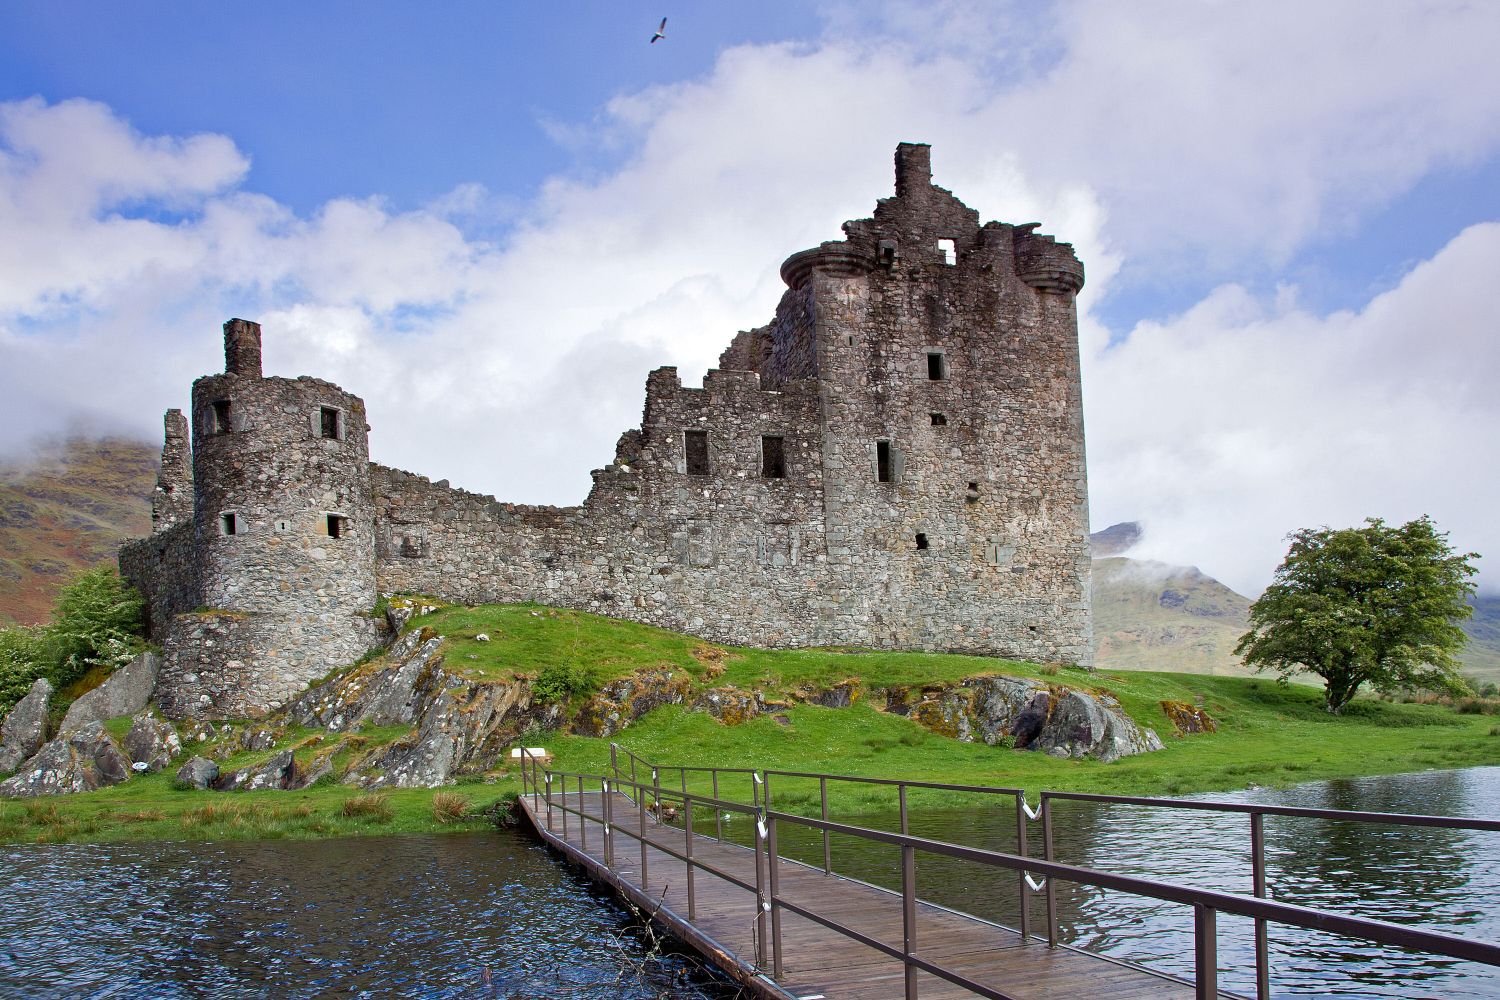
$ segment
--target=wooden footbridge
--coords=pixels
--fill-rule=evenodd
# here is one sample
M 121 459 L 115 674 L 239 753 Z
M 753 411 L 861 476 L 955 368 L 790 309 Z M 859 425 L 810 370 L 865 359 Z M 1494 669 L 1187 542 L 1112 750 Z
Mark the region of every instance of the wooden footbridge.
M 1360 822 L 1500 831 L 1500 821 L 1044 792 L 1038 809 L 1028 805 L 1022 790 L 779 771 L 654 765 L 613 744 L 609 775 L 587 775 L 550 770 L 535 758 L 524 761 L 523 815 L 542 840 L 760 996 L 805 1000 L 980 997 L 1008 1000 L 1040 998 L 1211 998 L 1235 995 L 1219 990 L 1216 920 L 1219 913 L 1251 918 L 1255 924 L 1256 996 L 1271 996 L 1267 925 L 1275 922 L 1500 967 L 1500 946 L 1432 931 L 1266 899 L 1263 823 L 1266 816 L 1288 815 Z M 1175 809 L 1243 812 L 1250 820 L 1252 894 L 1222 892 L 1059 863 L 1053 859 L 1052 802 L 1062 798 Z M 1067 882 L 1179 904 L 1193 912 L 1195 976 L 1190 981 L 1060 944 L 1055 884 Z M 1016 850 L 1006 853 L 909 835 L 908 791 L 999 797 L 1016 818 Z M 924 901 L 918 895 L 918 858 L 951 857 L 983 866 L 991 879 L 1014 884 L 1020 919 L 1012 928 Z M 832 781 L 894 786 L 899 807 L 900 831 L 878 830 L 830 820 L 828 787 Z M 836 873 L 831 847 L 834 837 L 880 844 L 900 855 L 899 892 Z M 822 808 L 816 819 L 772 808 L 771 782 L 816 783 Z M 796 827 L 822 841 L 822 865 L 789 860 L 778 849 L 778 836 Z M 1029 823 L 1041 827 L 1042 854 L 1030 852 Z M 1044 900 L 1045 927 L 1032 928 L 1032 903 Z M 743 844 L 725 836 L 726 825 L 745 832 Z M 744 799 L 728 794 L 729 788 L 748 788 Z

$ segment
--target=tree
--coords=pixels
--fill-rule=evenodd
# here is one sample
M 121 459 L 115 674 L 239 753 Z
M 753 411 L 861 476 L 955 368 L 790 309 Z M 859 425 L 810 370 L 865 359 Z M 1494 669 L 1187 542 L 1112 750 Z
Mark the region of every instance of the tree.
M 1428 517 L 1392 528 L 1379 519 L 1368 519 L 1362 528 L 1301 530 L 1288 537 L 1292 544 L 1271 585 L 1250 608 L 1251 631 L 1242 636 L 1234 651 L 1259 670 L 1276 669 L 1282 682 L 1303 667 L 1326 681 L 1326 711 L 1339 715 L 1363 683 L 1383 692 L 1401 689 L 1428 689 L 1460 694 L 1466 692 L 1454 654 L 1461 650 L 1466 638 L 1458 623 L 1471 615 L 1475 553 L 1456 554 Z

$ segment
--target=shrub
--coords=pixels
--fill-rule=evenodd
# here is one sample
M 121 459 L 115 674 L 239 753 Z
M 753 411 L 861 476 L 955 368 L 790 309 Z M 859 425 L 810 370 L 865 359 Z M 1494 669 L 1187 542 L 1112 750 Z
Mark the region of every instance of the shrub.
M 144 628 L 144 600 L 135 590 L 119 578 L 114 569 L 106 566 L 85 572 L 63 589 L 55 606 L 51 623 L 44 629 L 48 665 L 54 685 L 61 689 L 79 678 L 93 666 L 104 665 L 113 668 L 128 662 L 137 653 Z
M 0 717 L 27 693 L 34 681 L 46 672 L 44 637 L 41 629 L 23 626 L 0 629 Z
M 377 792 L 353 797 L 344 802 L 341 811 L 346 818 L 361 819 L 372 822 L 387 822 L 394 818 L 394 809 L 388 797 Z
M 432 806 L 433 817 L 438 823 L 445 824 L 462 820 L 470 808 L 471 802 L 464 796 L 456 793 L 441 791 L 433 795 Z
M 583 665 L 573 662 L 550 664 L 543 668 L 532 686 L 533 697 L 539 702 L 546 704 L 564 702 L 575 696 L 583 696 L 593 693 L 596 687 L 593 677 Z

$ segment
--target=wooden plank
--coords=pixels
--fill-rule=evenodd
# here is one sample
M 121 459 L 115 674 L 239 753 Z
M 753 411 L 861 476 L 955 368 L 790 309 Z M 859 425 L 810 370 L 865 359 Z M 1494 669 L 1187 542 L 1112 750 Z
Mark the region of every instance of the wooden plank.
M 693 872 L 694 921 L 689 922 L 686 862 L 665 852 L 686 853 L 685 831 L 646 816 L 646 880 L 641 884 L 640 808 L 617 793 L 611 793 L 610 810 L 613 820 L 613 866 L 604 865 L 603 795 L 597 792 L 569 796 L 568 806 L 585 812 L 586 818 L 569 814 L 566 838 L 556 801 L 549 824 L 545 801 L 523 795 L 522 807 L 536 833 L 570 859 L 649 913 L 659 906 L 658 921 L 761 996 L 782 997 L 818 994 L 855 1000 L 894 1000 L 906 995 L 903 962 L 823 924 L 783 909 L 780 914 L 783 967 L 779 982 L 770 982 L 772 917 L 766 914 L 767 941 L 758 966 L 756 944 L 757 908 L 754 894 L 700 867 Z M 1070 948 L 1049 948 L 1042 940 L 1023 941 L 1017 932 L 919 901 L 916 955 L 927 962 L 1017 998 L 1041 1000 L 1087 996 L 1094 1000 L 1195 997 L 1191 984 Z M 778 897 L 900 951 L 902 937 L 901 896 L 782 859 L 777 864 Z M 694 833 L 693 858 L 754 886 L 758 859 L 752 850 Z M 917 979 L 922 1000 L 973 997 L 972 991 L 920 970 Z M 761 875 L 769 895 L 769 863 L 761 863 Z

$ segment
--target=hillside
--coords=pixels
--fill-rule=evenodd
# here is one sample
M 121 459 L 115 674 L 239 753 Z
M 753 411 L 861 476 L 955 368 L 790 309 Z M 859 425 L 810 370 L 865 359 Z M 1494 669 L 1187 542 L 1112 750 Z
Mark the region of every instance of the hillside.
M 150 496 L 154 487 L 158 455 L 155 447 L 122 439 L 74 440 L 63 442 L 23 464 L 0 464 L 0 623 L 33 623 L 47 619 L 58 589 L 80 571 L 113 560 L 120 541 L 150 532 Z
M 1228 676 L 1255 676 L 1231 651 L 1248 628 L 1248 609 L 1251 601 L 1198 569 L 1129 558 L 1125 555 L 1144 535 L 1136 522 L 1123 522 L 1094 533 L 1093 598 L 1096 665 L 1102 669 L 1140 669 Z M 1483 595 L 1475 599 L 1475 614 L 1464 626 L 1470 640 L 1461 658 L 1465 672 L 1483 680 L 1500 682 L 1500 596 Z

